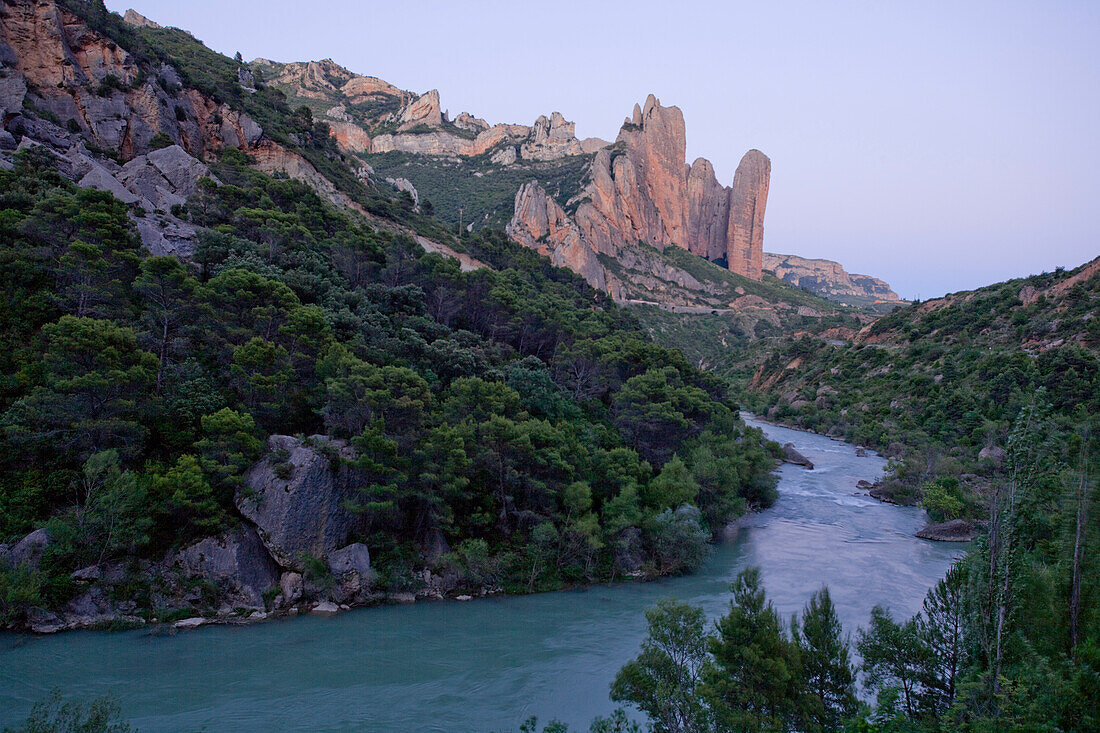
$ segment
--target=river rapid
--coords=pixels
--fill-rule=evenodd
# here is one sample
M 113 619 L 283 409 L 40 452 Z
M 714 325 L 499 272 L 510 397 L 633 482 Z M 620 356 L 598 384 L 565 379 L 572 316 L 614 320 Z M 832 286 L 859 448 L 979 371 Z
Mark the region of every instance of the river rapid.
M 856 481 L 880 478 L 886 461 L 873 454 L 858 458 L 853 445 L 748 419 L 775 441 L 790 442 L 816 465 L 813 470 L 786 464 L 779 469 L 779 500 L 770 509 L 743 519 L 735 538 L 716 547 L 704 566 L 691 576 L 641 583 L 602 585 L 583 590 L 457 602 L 440 602 L 353 610 L 331 618 L 296 618 L 243 627 L 213 626 L 176 634 L 77 632 L 48 637 L 0 634 L 0 726 L 17 723 L 54 687 L 85 699 L 112 692 L 128 721 L 140 731 L 515 731 L 526 717 L 536 715 L 544 722 L 555 717 L 584 732 L 592 718 L 615 709 L 607 690 L 617 670 L 637 652 L 645 633 L 644 611 L 664 597 L 700 604 L 712 619 L 724 614 L 730 601 L 729 584 L 743 567 L 758 564 L 769 597 L 784 616 L 800 611 L 812 593 L 827 584 L 847 633 L 866 623 L 872 606 L 883 603 L 901 618 L 918 612 L 925 593 L 965 550 L 964 544 L 927 542 L 912 536 L 924 523 L 923 510 L 882 504 L 855 488 Z

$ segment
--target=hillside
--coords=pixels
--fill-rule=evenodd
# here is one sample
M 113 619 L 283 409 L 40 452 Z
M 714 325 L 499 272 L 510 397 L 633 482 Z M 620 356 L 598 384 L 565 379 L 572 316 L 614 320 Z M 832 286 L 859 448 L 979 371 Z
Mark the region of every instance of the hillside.
M 828 343 L 812 338 L 785 339 L 754 369 L 743 398 L 753 409 L 775 420 L 870 446 L 907 461 L 898 478 L 905 479 L 911 499 L 921 482 L 937 474 L 993 474 L 1004 452 L 1012 420 L 1040 388 L 1064 431 L 1095 424 L 1100 406 L 1100 259 L 1077 268 L 1023 278 L 908 306 L 863 328 L 850 341 Z
M 686 571 L 701 560 L 707 538 L 741 513 L 774 500 L 774 447 L 740 421 L 724 384 L 648 338 L 630 313 L 574 275 L 493 231 L 457 238 L 406 198 L 377 184 L 337 147 L 325 123 L 184 32 L 106 13 L 101 3 L 15 1 L 2 5 L 5 124 L 0 190 L 3 310 L 0 314 L 0 624 L 50 631 L 212 615 L 226 622 L 312 608 L 460 594 L 537 591 L 616 577 L 649 577 Z
M 764 252 L 763 269 L 785 282 L 836 302 L 885 314 L 906 303 L 899 298 L 883 280 L 870 276 L 847 272 L 840 263 L 823 259 L 809 259 L 792 255 L 775 254 Z

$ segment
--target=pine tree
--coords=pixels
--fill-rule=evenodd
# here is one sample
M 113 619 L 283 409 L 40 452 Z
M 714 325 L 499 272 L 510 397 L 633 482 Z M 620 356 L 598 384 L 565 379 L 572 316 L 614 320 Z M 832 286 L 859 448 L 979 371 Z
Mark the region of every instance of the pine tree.
M 703 696 L 709 707 L 716 730 L 733 732 L 786 731 L 796 712 L 798 684 L 801 676 L 797 644 L 784 637 L 778 613 L 766 597 L 761 584 L 759 568 L 752 567 L 741 572 L 732 586 L 734 596 L 729 613 L 717 622 L 718 635 L 709 641 L 713 660 L 704 671 Z
M 823 588 L 813 595 L 804 610 L 798 639 L 801 650 L 802 671 L 806 695 L 805 730 L 824 731 L 836 731 L 841 729 L 844 720 L 855 712 L 857 702 L 854 692 L 854 673 L 849 654 L 849 644 L 842 636 L 842 627 L 827 588 Z

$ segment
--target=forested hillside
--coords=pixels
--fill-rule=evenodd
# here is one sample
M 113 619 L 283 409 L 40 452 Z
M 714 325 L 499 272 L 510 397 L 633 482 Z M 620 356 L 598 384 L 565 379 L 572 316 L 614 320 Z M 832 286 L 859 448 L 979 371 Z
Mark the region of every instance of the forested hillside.
M 359 538 L 369 546 L 382 583 L 403 584 L 429 559 L 519 591 L 593 580 L 618 571 L 675 572 L 697 560 L 707 534 L 751 505 L 768 504 L 773 494 L 770 457 L 759 434 L 741 425 L 721 383 L 689 366 L 679 354 L 650 344 L 626 315 L 571 274 L 493 234 L 469 243 L 493 267 L 463 275 L 455 261 L 425 253 L 408 238 L 375 231 L 323 201 L 304 185 L 250 171 L 243 154 L 228 150 L 215 169 L 221 185 L 207 185 L 179 214 L 204 227 L 194 264 L 144 254 L 120 203 L 105 193 L 77 189 L 57 175 L 48 154 L 23 153 L 14 171 L 0 173 L 4 233 L 3 458 L 0 534 L 11 539 L 44 524 L 52 538 L 39 570 L 7 570 L 2 584 L 5 619 L 13 623 L 28 606 L 64 604 L 78 588 L 69 575 L 82 567 L 150 559 L 239 522 L 233 500 L 244 470 L 259 458 L 266 433 L 324 433 L 351 441 L 359 491 Z
M 1013 419 L 1039 390 L 1049 405 L 1063 445 L 1071 434 L 1089 430 L 1096 435 L 1100 403 L 1100 268 L 1095 260 L 1076 269 L 1023 278 L 906 307 L 869 325 L 849 342 L 830 344 L 814 338 L 788 338 L 770 346 L 759 367 L 747 379 L 744 400 L 754 409 L 772 419 L 869 446 L 906 461 L 897 474 L 898 499 L 916 501 L 921 483 L 938 476 L 980 475 L 989 478 L 1001 468 Z

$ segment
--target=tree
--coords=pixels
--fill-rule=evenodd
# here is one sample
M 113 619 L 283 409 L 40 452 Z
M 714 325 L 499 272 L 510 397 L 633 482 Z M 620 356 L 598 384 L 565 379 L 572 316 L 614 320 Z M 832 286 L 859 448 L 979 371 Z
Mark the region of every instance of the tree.
M 796 715 L 798 683 L 801 675 L 797 645 L 784 636 L 778 614 L 766 597 L 761 584 L 759 568 L 750 567 L 740 573 L 731 588 L 734 596 L 728 613 L 717 622 L 717 636 L 710 638 L 709 645 L 713 659 L 704 670 L 703 695 L 709 707 L 716 729 L 725 732 L 754 733 L 761 731 L 785 731 Z
M 106 560 L 121 555 L 134 553 L 147 542 L 152 519 L 148 509 L 147 493 L 133 472 L 121 470 L 117 451 L 108 450 L 93 454 L 86 460 L 79 478 L 72 485 L 77 500 L 68 510 L 52 518 L 47 525 L 52 541 L 47 551 L 48 556 L 62 559 L 64 568 L 101 564 Z
M 645 488 L 643 495 L 646 504 L 658 510 L 677 507 L 687 504 L 693 504 L 699 488 L 687 467 L 679 457 L 674 455 L 663 467 L 659 473 L 651 480 Z
M 211 483 L 217 492 L 219 501 L 224 506 L 231 502 L 233 493 L 241 483 L 244 473 L 259 457 L 262 445 L 255 422 L 250 415 L 239 413 L 229 408 L 224 408 L 213 414 L 202 417 L 201 421 L 204 438 L 195 444 L 200 453 L 199 460 L 204 472 L 210 477 Z
M 152 257 L 142 261 L 132 287 L 146 304 L 142 319 L 145 324 L 145 337 L 158 355 L 159 364 L 156 379 L 156 393 L 160 395 L 165 368 L 173 353 L 178 350 L 181 330 L 194 315 L 193 293 L 198 284 L 180 261 L 173 257 Z
M 835 731 L 841 730 L 844 720 L 855 712 L 857 705 L 854 689 L 854 672 L 849 656 L 849 644 L 842 636 L 842 628 L 827 587 L 824 587 L 811 597 L 802 614 L 800 631 L 797 640 L 801 649 L 802 673 L 808 699 L 806 713 L 806 730 Z
M 653 730 L 662 733 L 686 733 L 705 730 L 704 713 L 697 689 L 706 659 L 707 637 L 704 628 L 704 615 L 701 608 L 664 599 L 647 611 L 648 633 L 638 656 L 620 669 L 611 687 L 612 700 L 632 703 L 649 716 Z
M 53 689 L 45 700 L 35 703 L 29 716 L 19 728 L 5 728 L 5 732 L 16 733 L 129 733 L 133 730 L 129 724 L 121 720 L 121 712 L 118 704 L 111 696 L 105 696 L 86 702 L 78 700 L 65 701 L 59 689 Z
M 683 505 L 675 510 L 667 509 L 654 517 L 649 527 L 655 554 L 659 565 L 659 570 L 662 575 L 693 571 L 706 556 L 710 534 L 701 526 L 699 509 L 690 505 Z
M 916 618 L 900 624 L 894 621 L 889 611 L 880 605 L 872 609 L 870 627 L 865 630 L 860 630 L 857 648 L 863 660 L 863 668 L 869 689 L 880 690 L 893 687 L 899 689 L 906 717 L 913 721 L 918 718 L 919 699 L 929 660 L 928 650 L 922 641 Z
M 172 532 L 179 538 L 201 537 L 215 534 L 228 522 L 228 516 L 223 507 L 219 505 L 217 497 L 204 472 L 199 458 L 192 455 L 182 455 L 165 473 L 152 475 L 153 493 L 160 499 L 167 511 Z
M 140 420 L 139 408 L 141 397 L 148 395 L 155 378 L 157 361 L 154 355 L 139 349 L 134 332 L 110 321 L 66 315 L 42 328 L 46 343 L 41 364 L 41 384 L 13 405 L 1 419 L 13 442 L 29 446 L 49 454 L 85 459 L 98 450 L 116 449 L 124 458 L 140 453 L 145 432 Z
M 926 594 L 922 612 L 917 619 L 918 633 L 928 651 L 926 671 L 922 683 L 926 691 L 924 705 L 928 712 L 935 716 L 942 715 L 955 701 L 958 679 L 967 662 L 964 634 L 966 621 L 964 611 L 963 597 L 967 583 L 967 567 L 964 562 L 955 563 L 942 580 Z

